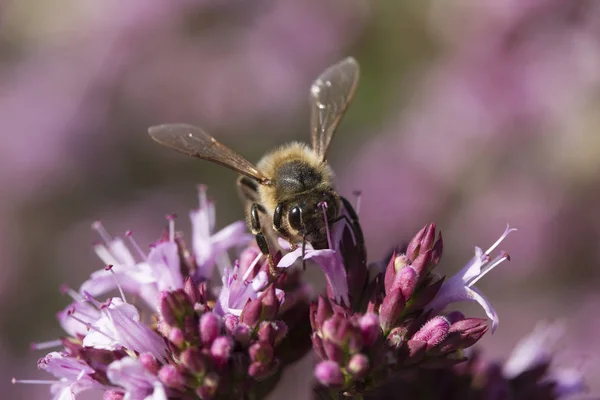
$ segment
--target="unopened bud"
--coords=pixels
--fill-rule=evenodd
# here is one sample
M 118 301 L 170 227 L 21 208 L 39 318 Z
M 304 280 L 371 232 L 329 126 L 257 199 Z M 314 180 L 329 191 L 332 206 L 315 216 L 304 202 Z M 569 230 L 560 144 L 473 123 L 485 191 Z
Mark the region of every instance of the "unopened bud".
M 381 326 L 384 332 L 389 332 L 394 325 L 396 321 L 400 316 L 405 307 L 406 304 L 400 288 L 398 288 L 387 294 L 382 303 L 379 313 L 379 318 Z
M 273 358 L 274 351 L 272 347 L 267 343 L 261 342 L 257 342 L 250 346 L 248 352 L 250 359 L 254 362 L 258 362 L 266 364 L 270 363 Z
M 358 353 L 351 357 L 350 361 L 348 362 L 347 369 L 350 374 L 356 379 L 362 379 L 367 373 L 370 367 L 370 363 L 368 357 L 362 353 Z
M 223 318 L 225 329 L 229 334 L 233 334 L 235 328 L 239 323 L 239 317 L 231 314 L 226 314 Z
M 369 347 L 373 345 L 380 338 L 382 333 L 378 318 L 376 314 L 372 313 L 368 313 L 361 317 L 359 321 L 359 325 L 361 330 L 363 342 L 365 346 Z
M 143 353 L 139 355 L 139 360 L 146 370 L 153 374 L 157 373 L 160 367 L 160 365 L 157 360 L 152 354 L 148 353 Z
M 185 342 L 185 338 L 182 330 L 178 328 L 173 328 L 169 331 L 168 338 L 177 348 L 182 348 Z
M 448 334 L 450 328 L 450 324 L 446 318 L 441 316 L 436 316 L 425 323 L 425 325 L 410 339 L 427 343 L 427 350 L 435 346 L 441 342 Z
M 411 298 L 417 287 L 419 277 L 417 271 L 411 266 L 406 266 L 401 269 L 397 275 L 393 285 L 393 289 L 400 288 L 404 298 L 407 300 Z
M 208 400 L 215 398 L 216 393 L 218 389 L 219 383 L 219 377 L 216 373 L 212 372 L 208 374 L 203 380 L 201 386 L 197 388 L 196 393 L 201 399 Z
M 263 307 L 262 303 L 260 299 L 255 299 L 248 302 L 243 308 L 240 318 L 240 322 L 252 327 L 256 326 L 260 321 L 262 315 Z
M 255 362 L 251 363 L 248 369 L 248 374 L 256 380 L 258 381 L 263 380 L 274 374 L 277 370 L 279 363 L 275 360 L 268 364 L 263 363 L 259 362 Z
M 175 366 L 171 365 L 164 365 L 160 370 L 158 374 L 159 379 L 167 386 L 178 389 L 184 389 L 186 381 L 184 376 L 179 372 Z
M 220 365 L 224 365 L 228 360 L 230 356 L 233 349 L 233 342 L 229 337 L 225 336 L 220 336 L 214 340 L 210 350 L 211 354 L 216 362 Z
M 262 304 L 262 311 L 261 320 L 271 320 L 275 318 L 279 310 L 280 300 L 277 296 L 274 284 L 270 284 L 263 293 L 259 296 L 258 300 L 260 300 Z
M 200 336 L 201 341 L 204 346 L 210 346 L 215 339 L 219 336 L 221 329 L 221 320 L 217 315 L 212 312 L 207 312 L 201 316 L 199 324 Z
M 323 361 L 318 364 L 315 369 L 315 376 L 320 383 L 325 386 L 330 387 L 335 387 L 342 386 L 344 382 L 344 378 L 340 366 L 335 362 L 331 361 Z
M 421 246 L 421 242 L 426 230 L 427 230 L 428 226 L 423 227 L 413 238 L 409 243 L 407 247 L 406 255 L 410 260 L 414 260 L 418 256 Z
M 320 330 L 323 323 L 329 318 L 333 315 L 333 310 L 328 300 L 322 296 L 319 296 L 317 303 L 311 303 L 311 311 L 310 315 L 311 325 L 314 331 Z
M 252 334 L 252 330 L 247 325 L 243 324 L 238 324 L 240 325 L 237 325 L 234 331 L 232 336 L 233 336 L 235 340 L 243 346 L 247 346 L 250 341 Z
M 198 285 L 194 283 L 191 277 L 187 277 L 185 280 L 184 285 L 184 291 L 192 302 L 192 304 L 201 303 L 202 299 Z
M 194 348 L 189 348 L 182 352 L 180 356 L 180 360 L 183 365 L 191 372 L 196 375 L 204 375 L 206 371 L 206 364 L 207 364 L 205 355 L 199 350 Z

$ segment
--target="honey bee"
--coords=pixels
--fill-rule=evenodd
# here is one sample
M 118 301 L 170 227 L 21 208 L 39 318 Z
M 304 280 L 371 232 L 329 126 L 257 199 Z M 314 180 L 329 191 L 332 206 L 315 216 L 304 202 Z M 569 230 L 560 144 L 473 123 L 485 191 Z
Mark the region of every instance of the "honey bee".
M 298 243 L 309 243 L 316 249 L 328 248 L 328 230 L 330 224 L 342 219 L 351 225 L 357 243 L 364 249 L 363 238 L 357 215 L 348 200 L 338 194 L 334 188 L 334 174 L 327 160 L 327 155 L 331 142 L 341 120 L 355 92 L 359 76 L 359 66 L 356 60 L 349 57 L 326 69 L 314 82 L 310 91 L 311 121 L 311 146 L 297 142 L 287 144 L 267 154 L 255 165 L 219 142 L 199 128 L 185 124 L 166 124 L 149 128 L 149 134 L 156 142 L 180 152 L 225 166 L 241 174 L 237 181 L 240 194 L 246 204 L 247 222 L 262 253 L 270 258 L 270 251 L 267 236 L 280 236 L 296 247 Z

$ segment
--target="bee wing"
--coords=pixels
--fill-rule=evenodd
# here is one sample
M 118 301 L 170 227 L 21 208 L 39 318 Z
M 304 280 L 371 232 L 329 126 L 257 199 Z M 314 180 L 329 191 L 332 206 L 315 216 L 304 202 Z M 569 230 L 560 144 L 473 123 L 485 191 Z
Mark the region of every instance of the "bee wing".
M 359 65 L 354 58 L 348 57 L 324 71 L 313 84 L 310 92 L 311 114 L 311 136 L 313 148 L 325 161 L 328 149 L 337 127 L 355 92 L 359 77 Z
M 191 156 L 211 161 L 229 168 L 253 179 L 262 184 L 270 184 L 270 179 L 261 172 L 250 162 L 209 135 L 199 128 L 188 124 L 166 124 L 156 126 L 149 128 L 149 133 L 152 138 L 160 144 Z

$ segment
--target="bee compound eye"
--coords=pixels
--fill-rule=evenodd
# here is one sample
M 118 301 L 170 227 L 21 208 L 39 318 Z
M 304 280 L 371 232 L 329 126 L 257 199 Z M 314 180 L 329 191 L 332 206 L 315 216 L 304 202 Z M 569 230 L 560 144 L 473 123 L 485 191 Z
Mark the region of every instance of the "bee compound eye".
M 296 206 L 295 206 L 290 209 L 290 210 L 288 214 L 288 221 L 291 227 L 296 230 L 300 230 L 302 226 L 302 219 L 301 217 L 302 213 L 300 207 Z

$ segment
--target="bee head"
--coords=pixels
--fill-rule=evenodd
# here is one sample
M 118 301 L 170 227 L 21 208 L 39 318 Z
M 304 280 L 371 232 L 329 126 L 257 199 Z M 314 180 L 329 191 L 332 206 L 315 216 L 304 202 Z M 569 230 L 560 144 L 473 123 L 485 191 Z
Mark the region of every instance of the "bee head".
M 316 248 L 326 248 L 328 244 L 327 241 L 327 231 L 325 227 L 325 220 L 330 221 L 337 216 L 339 209 L 338 200 L 333 194 L 325 192 L 314 196 L 304 196 L 289 204 L 287 215 L 288 224 L 298 235 L 303 237 Z

